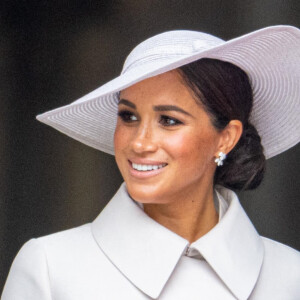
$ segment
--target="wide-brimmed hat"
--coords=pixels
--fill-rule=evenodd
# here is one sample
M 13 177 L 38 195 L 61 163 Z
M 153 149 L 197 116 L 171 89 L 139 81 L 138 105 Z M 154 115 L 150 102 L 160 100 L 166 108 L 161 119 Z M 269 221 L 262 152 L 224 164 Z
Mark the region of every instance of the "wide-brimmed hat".
M 118 94 L 121 90 L 145 79 L 177 68 L 202 58 L 213 58 L 229 62 L 238 66 L 248 74 L 253 91 L 254 99 L 250 121 L 257 129 L 261 137 L 266 157 L 270 158 L 288 149 L 298 143 L 300 138 L 300 30 L 290 26 L 271 26 L 228 41 L 224 41 L 212 35 L 200 32 L 184 30 L 178 30 L 162 33 L 148 39 L 140 44 L 130 53 L 125 62 L 121 75 L 69 105 L 61 107 L 37 116 L 38 120 L 51 126 L 71 137 L 85 144 L 110 154 L 114 154 L 113 136 L 117 118 L 117 112 Z

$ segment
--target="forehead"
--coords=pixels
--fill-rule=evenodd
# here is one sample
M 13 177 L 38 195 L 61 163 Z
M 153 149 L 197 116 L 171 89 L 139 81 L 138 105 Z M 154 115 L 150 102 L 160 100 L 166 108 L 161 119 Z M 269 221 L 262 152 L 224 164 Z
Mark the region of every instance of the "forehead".
M 198 106 L 192 93 L 189 89 L 185 84 L 181 76 L 177 70 L 173 70 L 144 80 L 129 87 L 125 89 L 120 92 L 120 98 L 139 103 L 145 103 L 170 104 L 175 104 L 175 103 L 187 106 Z

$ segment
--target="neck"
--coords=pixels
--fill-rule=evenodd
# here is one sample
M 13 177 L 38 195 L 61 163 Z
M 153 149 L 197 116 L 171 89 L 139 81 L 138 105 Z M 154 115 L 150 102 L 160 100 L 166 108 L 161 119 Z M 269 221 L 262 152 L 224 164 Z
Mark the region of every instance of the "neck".
M 218 215 L 215 209 L 213 195 L 213 187 L 212 184 L 207 189 L 194 193 L 182 193 L 182 195 L 176 195 L 176 200 L 165 204 L 149 203 L 144 205 L 144 210 L 147 215 L 163 226 L 169 229 L 187 240 L 191 243 L 198 239 L 212 229 L 218 222 Z

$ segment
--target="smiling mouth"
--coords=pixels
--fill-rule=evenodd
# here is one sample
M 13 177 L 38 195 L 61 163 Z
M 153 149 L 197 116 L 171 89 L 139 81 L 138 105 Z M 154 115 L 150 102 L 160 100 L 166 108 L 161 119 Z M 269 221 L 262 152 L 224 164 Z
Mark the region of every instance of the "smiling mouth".
M 168 165 L 165 163 L 157 165 L 140 164 L 138 164 L 130 162 L 133 169 L 138 171 L 145 172 L 156 170 L 163 168 Z

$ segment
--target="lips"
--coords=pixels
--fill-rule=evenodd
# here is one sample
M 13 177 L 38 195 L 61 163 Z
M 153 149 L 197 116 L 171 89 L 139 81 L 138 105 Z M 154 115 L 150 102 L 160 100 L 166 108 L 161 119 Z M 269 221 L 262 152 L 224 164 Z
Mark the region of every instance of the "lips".
M 143 160 L 139 159 L 135 159 L 134 161 L 128 160 L 129 165 L 130 167 L 129 171 L 131 175 L 133 177 L 142 179 L 152 177 L 157 175 L 161 173 L 168 164 L 160 161 Z
M 166 163 L 158 164 L 143 164 L 131 163 L 133 169 L 139 171 L 145 172 L 148 171 L 157 170 L 162 168 L 166 166 L 167 165 Z

